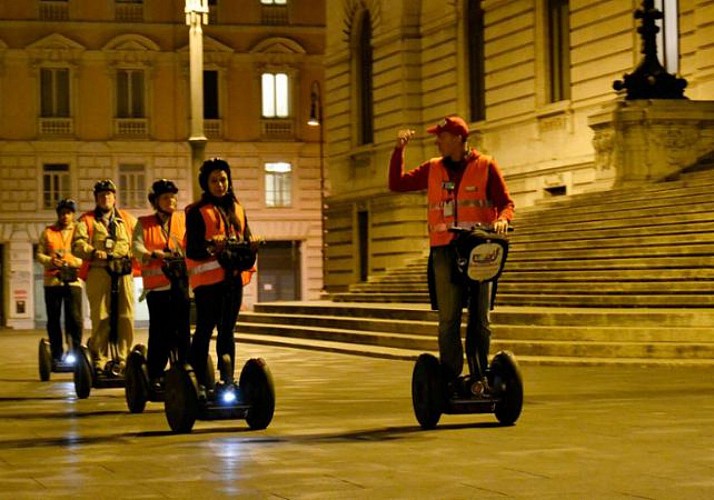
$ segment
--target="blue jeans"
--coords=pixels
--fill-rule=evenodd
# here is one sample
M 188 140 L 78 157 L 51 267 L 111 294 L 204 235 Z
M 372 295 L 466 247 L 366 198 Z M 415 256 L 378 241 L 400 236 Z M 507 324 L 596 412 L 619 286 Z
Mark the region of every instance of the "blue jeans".
M 491 292 L 491 283 L 479 284 L 466 284 L 457 274 L 455 250 L 450 246 L 431 247 L 431 255 L 434 277 L 434 286 L 439 319 L 438 332 L 438 340 L 441 363 L 446 371 L 447 380 L 458 377 L 462 373 L 464 351 L 461 341 L 460 328 L 464 304 L 468 303 L 468 325 L 467 323 L 465 349 L 471 375 L 481 377 L 488 365 L 487 361 L 491 334 L 489 319 Z

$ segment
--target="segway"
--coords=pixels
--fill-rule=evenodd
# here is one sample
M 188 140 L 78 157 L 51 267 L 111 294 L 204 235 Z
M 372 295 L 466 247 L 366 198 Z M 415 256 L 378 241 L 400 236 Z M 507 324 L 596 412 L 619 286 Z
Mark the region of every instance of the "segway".
M 77 358 L 74 343 L 69 333 L 65 330 L 65 334 L 66 350 L 63 354 L 61 359 L 57 361 L 53 361 L 49 339 L 43 338 L 39 341 L 38 354 L 39 375 L 41 381 L 49 381 L 52 372 L 59 373 L 65 373 L 74 372 Z M 65 264 L 57 270 L 57 278 L 63 283 L 63 287 L 69 288 L 69 283 L 74 282 L 78 280 L 78 269 Z M 68 292 L 66 300 L 71 300 L 70 294 Z
M 151 387 L 149 378 L 147 364 L 148 355 L 146 346 L 137 343 L 132 349 L 127 359 L 125 391 L 126 402 L 130 412 L 135 413 L 140 413 L 144 411 L 147 402 L 163 402 L 165 394 L 165 376 L 160 387 Z M 162 271 L 169 278 L 172 303 L 177 304 L 184 304 L 188 293 L 187 286 L 187 272 L 184 256 L 177 254 L 172 254 L 162 259 Z M 179 362 L 179 355 L 178 344 L 181 339 L 175 338 L 169 353 L 169 361 L 171 367 Z M 215 368 L 210 354 L 207 359 L 206 378 L 211 386 L 215 384 Z M 172 330 L 177 334 L 177 327 Z
M 173 364 L 166 375 L 165 414 L 171 430 L 176 433 L 187 433 L 191 431 L 196 420 L 245 419 L 250 428 L 256 430 L 267 428 L 273 417 L 275 406 L 275 394 L 272 376 L 266 362 L 261 358 L 253 358 L 248 360 L 243 367 L 238 382 L 234 380 L 234 368 L 229 355 L 225 353 L 220 361 L 221 380 L 214 384 L 208 381 L 204 392 L 200 390 L 196 375 L 192 367 L 187 364 Z M 248 242 L 228 240 L 225 249 L 219 257 L 219 261 L 226 270 L 226 276 L 232 275 L 231 270 L 244 270 L 252 267 L 256 257 Z M 227 278 L 228 292 L 224 297 L 225 304 L 231 304 L 234 291 L 234 280 Z
M 95 361 L 89 349 L 91 338 L 86 345 L 80 346 L 80 355 L 74 371 L 74 382 L 76 394 L 79 399 L 84 399 L 89 396 L 92 388 L 120 388 L 125 386 L 125 379 L 119 357 L 118 344 L 119 296 L 120 279 L 124 276 L 132 273 L 132 266 L 130 257 L 115 257 L 109 253 L 105 269 L 111 277 L 109 350 L 111 358 L 102 369 L 95 368 Z
M 481 367 L 476 353 L 466 352 L 469 374 L 450 382 L 445 379 L 443 367 L 435 356 L 425 353 L 418 357 L 412 376 L 412 400 L 415 415 L 422 429 L 434 429 L 443 414 L 493 413 L 502 425 L 512 425 L 517 421 L 521 413 L 523 401 L 523 383 L 521 373 L 514 355 L 508 351 L 500 351 L 493 357 L 489 367 Z M 495 298 L 497 281 L 503 269 L 508 254 L 508 238 L 497 234 L 492 229 L 479 226 L 470 229 L 460 228 L 449 229 L 457 234 L 454 244 L 457 257 L 457 269 L 467 283 L 479 284 L 492 283 L 491 307 Z

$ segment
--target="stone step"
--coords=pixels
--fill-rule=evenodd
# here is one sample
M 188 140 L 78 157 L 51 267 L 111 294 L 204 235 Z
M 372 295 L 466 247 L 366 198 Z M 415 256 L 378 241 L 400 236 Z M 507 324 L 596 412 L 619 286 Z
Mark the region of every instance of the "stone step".
M 516 306 L 595 307 L 660 307 L 669 308 L 678 307 L 691 308 L 704 307 L 709 308 L 714 306 L 714 295 L 708 293 L 698 294 L 650 295 L 640 294 L 591 294 L 587 295 L 579 294 L 566 295 L 562 294 L 529 295 L 521 293 L 504 293 L 499 287 L 499 294 L 497 298 L 497 304 L 502 305 Z M 398 303 L 429 303 L 428 293 L 410 292 L 354 292 L 334 293 L 332 299 L 339 302 Z
M 552 340 L 505 340 L 493 338 L 491 344 L 492 351 L 509 350 L 517 354 L 522 353 L 528 356 L 547 357 L 561 357 L 565 356 L 626 359 L 633 358 L 671 359 L 675 358 L 698 359 L 714 359 L 714 342 L 627 342 L 621 341 L 613 342 L 570 340 L 566 341 Z M 243 334 L 273 335 L 283 338 L 295 338 L 376 346 L 381 348 L 404 349 L 420 351 L 438 351 L 436 335 L 427 336 L 326 328 L 321 327 L 272 324 L 258 324 L 239 322 L 237 339 L 240 343 Z
M 308 340 L 299 338 L 279 337 L 272 335 L 250 334 L 240 334 L 238 341 L 261 345 L 267 345 L 280 347 L 306 349 L 327 352 L 414 362 L 423 351 L 407 349 L 400 349 L 366 345 L 326 341 Z M 714 366 L 714 359 L 697 359 L 675 358 L 658 359 L 645 357 L 641 358 L 607 358 L 563 356 L 553 356 L 543 357 L 518 354 L 517 358 L 519 365 L 566 366 L 639 366 L 645 367 L 656 366 L 686 367 L 707 366 Z M 438 354 L 432 350 L 432 354 Z
M 557 325 L 517 324 L 501 324 L 491 323 L 494 337 L 504 340 L 549 340 L 568 341 L 572 340 L 610 342 L 649 342 L 653 341 L 672 342 L 712 342 L 711 327 L 656 326 L 622 325 L 617 326 L 570 324 L 566 315 L 555 320 L 561 322 Z M 240 316 L 240 325 L 289 325 L 344 330 L 353 330 L 424 336 L 431 338 L 437 334 L 438 321 L 384 319 L 363 317 L 242 312 Z M 462 338 L 466 334 L 465 320 L 462 329 Z
M 613 326 L 620 327 L 703 328 L 708 328 L 714 332 L 714 309 L 652 309 L 594 308 L 589 309 L 560 307 L 514 307 L 499 305 L 490 314 L 491 322 L 497 325 L 530 325 L 534 326 L 595 327 Z M 438 319 L 438 313 L 430 309 L 428 304 L 397 303 L 391 304 L 373 304 L 358 302 L 336 302 L 324 300 L 314 301 L 257 303 L 253 313 L 268 316 L 289 315 L 338 318 L 401 320 L 407 322 L 429 322 L 435 324 Z M 252 314 L 246 311 L 240 314 Z

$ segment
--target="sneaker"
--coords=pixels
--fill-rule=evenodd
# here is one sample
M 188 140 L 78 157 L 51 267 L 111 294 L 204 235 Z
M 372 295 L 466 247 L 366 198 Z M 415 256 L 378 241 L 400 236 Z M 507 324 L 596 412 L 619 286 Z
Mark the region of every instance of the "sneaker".
M 159 378 L 152 379 L 149 384 L 149 387 L 152 392 L 156 393 L 160 393 L 164 391 L 164 384 L 163 377 L 159 377 Z

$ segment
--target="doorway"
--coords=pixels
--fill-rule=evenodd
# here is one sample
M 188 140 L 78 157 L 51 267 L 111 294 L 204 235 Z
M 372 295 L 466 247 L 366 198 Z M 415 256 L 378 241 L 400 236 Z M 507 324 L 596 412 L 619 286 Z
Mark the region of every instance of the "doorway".
M 268 241 L 259 249 L 258 266 L 258 302 L 291 301 L 301 299 L 301 274 L 300 241 Z

